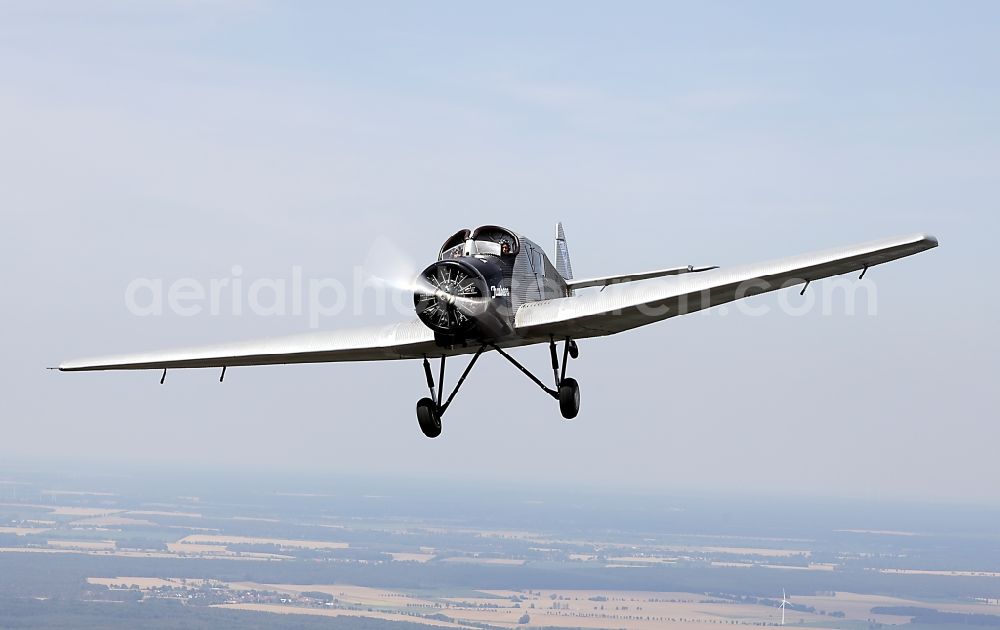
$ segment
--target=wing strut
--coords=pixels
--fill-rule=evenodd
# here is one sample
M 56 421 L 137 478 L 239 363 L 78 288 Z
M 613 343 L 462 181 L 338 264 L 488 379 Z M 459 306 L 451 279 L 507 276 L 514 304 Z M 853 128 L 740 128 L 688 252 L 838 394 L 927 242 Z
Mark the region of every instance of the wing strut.
M 487 348 L 483 344 L 475 354 L 458 380 L 454 389 L 444 404 L 440 406 L 440 412 L 443 413 L 449 406 L 472 369 L 478 359 Z M 444 357 L 442 357 L 442 380 L 443 378 L 443 361 Z
M 544 383 L 520 363 L 510 355 L 502 350 L 499 346 L 493 345 L 492 347 L 502 356 L 510 362 L 543 390 L 554 398 L 558 399 L 559 395 L 557 391 L 547 387 Z M 555 356 L 554 343 L 552 346 L 553 359 L 556 364 Z M 558 375 L 558 367 L 555 368 Z

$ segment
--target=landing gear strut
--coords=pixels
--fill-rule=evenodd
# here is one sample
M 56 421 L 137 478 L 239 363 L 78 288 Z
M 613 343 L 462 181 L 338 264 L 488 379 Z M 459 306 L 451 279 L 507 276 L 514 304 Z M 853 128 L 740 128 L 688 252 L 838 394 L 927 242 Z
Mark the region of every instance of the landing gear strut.
M 420 399 L 416 406 L 417 419 L 422 432 L 429 438 L 439 437 L 442 429 L 441 419 L 479 358 L 488 348 L 492 348 L 516 367 L 543 390 L 558 401 L 561 413 L 566 420 L 576 418 L 580 408 L 580 387 L 575 379 L 566 377 L 566 370 L 569 357 L 575 359 L 580 355 L 577 344 L 570 338 L 565 338 L 561 367 L 554 337 L 550 337 L 550 354 L 556 389 L 551 389 L 515 359 L 495 344 L 483 344 L 477 351 L 458 380 L 454 389 L 442 404 L 446 358 L 443 354 L 440 359 L 439 387 L 436 389 L 430 364 L 425 355 L 423 365 L 430 396 Z
M 486 350 L 487 346 L 483 344 L 477 351 L 458 380 L 454 389 L 447 399 L 442 403 L 444 387 L 445 364 L 446 358 L 443 354 L 440 359 L 439 389 L 435 392 L 435 384 L 429 361 L 424 357 L 423 366 L 427 383 L 431 396 L 418 400 L 416 408 L 418 423 L 425 436 L 433 439 L 441 434 L 441 418 L 451 403 L 482 353 Z

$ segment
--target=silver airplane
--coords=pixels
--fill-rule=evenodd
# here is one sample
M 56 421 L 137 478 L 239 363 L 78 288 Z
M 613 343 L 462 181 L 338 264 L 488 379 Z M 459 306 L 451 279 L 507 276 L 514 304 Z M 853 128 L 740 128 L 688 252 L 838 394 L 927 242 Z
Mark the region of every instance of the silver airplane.
M 62 371 L 162 369 L 161 385 L 169 368 L 221 368 L 220 382 L 229 366 L 411 359 L 421 359 L 430 395 L 417 401 L 416 414 L 421 431 L 430 439 L 441 434 L 441 419 L 482 353 L 495 350 L 559 403 L 563 418 L 574 419 L 580 410 L 580 387 L 576 380 L 566 376 L 568 360 L 579 356 L 577 340 L 610 335 L 765 292 L 804 284 L 840 274 L 859 272 L 861 278 L 871 267 L 937 247 L 937 239 L 925 233 L 885 239 L 761 263 L 726 268 L 685 266 L 635 273 L 574 280 L 564 229 L 556 224 L 554 263 L 535 242 L 506 228 L 491 226 L 460 230 L 444 242 L 435 261 L 418 275 L 412 286 L 416 320 L 368 329 L 317 333 L 204 347 L 66 361 L 57 368 Z M 504 349 L 534 344 L 548 344 L 555 387 L 549 387 Z M 443 398 L 446 357 L 473 355 L 448 397 Z M 440 363 L 437 386 L 429 360 L 437 358 Z M 562 344 L 561 360 L 556 344 Z

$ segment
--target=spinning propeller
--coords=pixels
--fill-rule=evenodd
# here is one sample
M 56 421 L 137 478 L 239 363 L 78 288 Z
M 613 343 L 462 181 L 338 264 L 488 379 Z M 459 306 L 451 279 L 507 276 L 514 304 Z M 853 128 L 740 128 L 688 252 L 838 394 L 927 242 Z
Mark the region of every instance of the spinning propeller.
M 432 328 L 451 333 L 467 328 L 474 324 L 473 320 L 484 312 L 488 304 L 485 284 L 475 272 L 458 261 L 447 260 L 435 263 L 423 271 L 415 280 L 414 303 L 418 316 Z
M 415 309 L 421 320 L 433 329 L 448 333 L 455 333 L 471 327 L 475 319 L 487 309 L 489 290 L 481 276 L 475 269 L 457 260 L 444 260 L 435 262 L 421 272 L 411 258 L 404 253 L 396 244 L 384 237 L 379 237 L 373 244 L 365 265 L 367 276 L 377 284 L 413 295 Z

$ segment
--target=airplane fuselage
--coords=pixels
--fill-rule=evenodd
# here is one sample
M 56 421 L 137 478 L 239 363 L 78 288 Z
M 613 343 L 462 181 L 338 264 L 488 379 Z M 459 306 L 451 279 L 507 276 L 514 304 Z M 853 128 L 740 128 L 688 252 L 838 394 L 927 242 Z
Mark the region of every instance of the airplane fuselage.
M 462 345 L 472 341 L 481 342 L 501 341 L 514 335 L 514 317 L 519 307 L 529 302 L 569 296 L 571 292 L 566 282 L 540 246 L 529 239 L 510 230 L 496 226 L 485 226 L 472 230 L 462 230 L 448 239 L 441 248 L 436 262 L 426 268 L 417 279 L 414 301 L 415 309 L 420 320 L 435 332 L 435 340 L 442 346 Z

